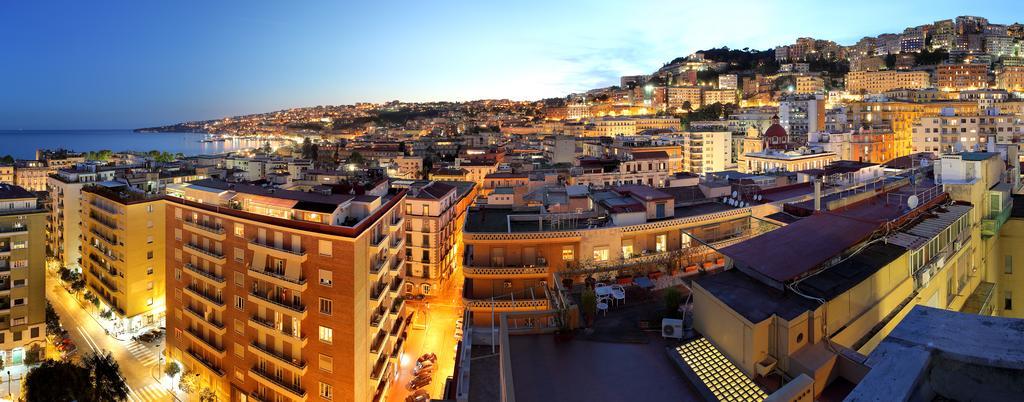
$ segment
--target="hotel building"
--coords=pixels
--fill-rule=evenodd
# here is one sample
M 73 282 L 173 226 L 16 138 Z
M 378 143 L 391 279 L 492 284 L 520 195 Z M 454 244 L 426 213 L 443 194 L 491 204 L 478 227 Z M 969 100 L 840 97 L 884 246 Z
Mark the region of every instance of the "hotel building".
M 81 187 L 81 202 L 82 270 L 88 289 L 100 298 L 103 308 L 113 312 L 115 319 L 115 331 L 134 331 L 146 326 L 158 324 L 165 315 L 164 301 L 165 254 L 164 205 L 159 196 L 132 188 L 121 182 L 102 182 Z
M 0 184 L 0 358 L 6 364 L 21 364 L 29 347 L 35 344 L 45 347 L 46 340 L 45 336 L 45 229 L 47 213 L 37 199 L 36 195 L 20 187 L 7 184 Z
M 366 185 L 363 194 L 291 191 L 211 180 L 168 186 L 166 199 L 168 325 L 167 354 L 170 360 L 182 362 L 187 371 L 199 374 L 200 383 L 213 388 L 224 401 L 294 401 L 319 400 L 384 401 L 400 364 L 409 320 L 402 297 L 405 238 L 402 208 L 405 191 L 392 191 L 386 180 Z

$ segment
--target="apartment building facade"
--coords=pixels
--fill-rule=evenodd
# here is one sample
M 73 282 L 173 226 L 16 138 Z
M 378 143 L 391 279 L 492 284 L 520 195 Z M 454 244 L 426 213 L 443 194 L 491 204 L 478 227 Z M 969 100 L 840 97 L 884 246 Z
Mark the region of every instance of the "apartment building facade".
M 692 173 L 700 175 L 727 170 L 732 165 L 732 133 L 727 131 L 692 131 L 685 133 L 686 141 L 684 145 L 684 150 L 686 171 Z
M 936 87 L 944 91 L 981 89 L 989 87 L 989 68 L 988 64 L 943 64 L 936 67 Z
M 853 71 L 847 74 L 846 79 L 846 90 L 852 93 L 859 94 L 876 94 L 896 89 L 919 89 L 931 87 L 929 73 L 925 71 L 901 71 L 885 70 L 883 71 Z
M 73 268 L 79 267 L 82 254 L 80 249 L 81 241 L 81 188 L 87 184 L 111 180 L 115 177 L 115 170 L 102 170 L 84 165 L 81 169 L 76 168 L 62 169 L 47 178 L 47 189 L 50 201 L 48 205 L 50 213 L 48 219 L 47 243 L 50 256 L 56 259 L 61 266 Z
M 989 113 L 982 114 L 978 113 L 957 114 L 950 108 L 937 115 L 919 117 L 912 129 L 912 140 L 913 152 L 929 152 L 938 155 L 966 150 L 986 150 L 990 141 L 999 144 L 1017 144 L 1024 135 L 1024 120 L 1013 114 L 1000 114 L 993 110 Z
M 402 209 L 404 191 L 391 191 L 386 181 L 358 195 L 297 192 L 207 180 L 169 187 L 166 198 L 168 318 L 167 356 L 199 376 L 200 383 L 211 387 L 225 400 L 291 401 L 322 400 L 381 401 L 386 399 L 402 353 L 411 316 L 402 298 L 405 238 Z
M 101 300 L 102 308 L 113 312 L 115 330 L 134 331 L 147 326 L 158 326 L 165 314 L 165 229 L 164 205 L 159 196 L 132 189 L 125 184 L 113 182 L 103 182 L 82 187 L 79 207 L 81 211 L 82 259 L 82 272 L 89 290 Z
M 477 188 L 475 184 L 466 182 L 431 182 L 412 186 L 404 201 L 406 260 L 403 273 L 405 280 L 403 294 L 434 296 L 450 283 L 450 279 L 461 266 L 462 231 L 468 206 L 476 199 Z
M 34 194 L 21 187 L 8 184 L 0 184 L 0 358 L 7 364 L 21 364 L 32 345 L 46 346 L 45 325 L 46 288 L 45 279 L 45 238 L 47 213 Z

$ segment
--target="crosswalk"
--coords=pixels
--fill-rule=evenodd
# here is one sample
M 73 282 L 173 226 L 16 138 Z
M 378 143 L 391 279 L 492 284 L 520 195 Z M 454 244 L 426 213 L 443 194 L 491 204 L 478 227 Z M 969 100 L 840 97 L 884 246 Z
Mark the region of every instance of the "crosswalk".
M 153 383 L 145 387 L 132 391 L 129 395 L 129 400 L 133 402 L 154 402 L 159 401 L 163 402 L 172 400 L 171 394 L 165 387 L 165 385 L 157 383 Z
M 140 362 L 145 367 L 149 367 L 158 364 L 159 359 L 156 353 L 152 352 L 150 348 L 136 341 L 132 341 L 127 344 L 126 348 L 132 356 Z

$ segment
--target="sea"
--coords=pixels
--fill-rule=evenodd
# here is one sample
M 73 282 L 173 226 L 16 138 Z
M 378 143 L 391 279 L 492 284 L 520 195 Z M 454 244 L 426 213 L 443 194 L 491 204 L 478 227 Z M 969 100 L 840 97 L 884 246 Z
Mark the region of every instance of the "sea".
M 10 155 L 17 159 L 35 159 L 36 149 L 66 149 L 79 152 L 94 151 L 108 149 L 116 152 L 127 151 L 139 151 L 144 152 L 154 150 L 172 153 L 181 153 L 187 156 L 223 153 L 242 149 L 255 148 L 264 144 L 258 140 L 235 139 L 216 142 L 200 142 L 208 135 L 201 133 L 165 132 L 147 133 L 138 133 L 128 129 L 112 129 L 110 130 L 0 130 L 0 157 Z

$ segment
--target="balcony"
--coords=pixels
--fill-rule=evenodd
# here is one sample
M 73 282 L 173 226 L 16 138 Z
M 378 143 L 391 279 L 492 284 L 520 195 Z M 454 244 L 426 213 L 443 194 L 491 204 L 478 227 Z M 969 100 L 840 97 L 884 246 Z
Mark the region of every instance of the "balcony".
M 123 245 L 116 240 L 116 238 L 112 238 L 108 237 L 94 228 L 90 228 L 89 232 L 112 247 Z
M 248 350 L 251 352 L 261 356 L 266 359 L 279 362 L 283 367 L 296 373 L 302 375 L 306 374 L 307 364 L 303 359 L 290 357 L 278 352 L 274 351 L 266 345 L 253 341 L 248 346 Z
M 249 375 L 257 381 L 279 393 L 292 396 L 296 399 L 305 399 L 306 395 L 306 391 L 300 387 L 294 384 L 289 384 L 286 380 L 261 369 L 256 365 L 249 370 Z
M 403 249 L 406 241 L 405 237 L 399 236 L 395 236 L 389 247 L 389 249 L 392 254 L 396 254 Z
M 393 300 L 390 310 L 389 308 L 389 313 L 392 315 L 399 315 L 405 302 L 405 298 L 401 297 L 398 297 Z
M 249 318 L 249 325 L 259 330 L 268 332 L 272 335 L 281 335 L 295 341 L 300 342 L 302 346 L 306 345 L 308 338 L 299 332 L 295 331 L 289 331 L 283 328 L 282 324 L 273 322 L 272 320 L 262 318 L 256 315 L 254 315 Z
M 294 278 L 281 273 L 275 272 L 268 268 L 261 270 L 257 269 L 250 265 L 248 271 L 250 275 L 257 278 L 279 286 L 300 291 L 305 291 L 307 288 L 307 280 L 303 277 Z
M 463 267 L 464 276 L 468 278 L 485 279 L 543 279 L 549 276 L 547 264 L 543 263 L 538 265 L 516 266 L 473 266 L 467 265 Z
M 405 220 L 404 216 L 398 216 L 398 219 L 393 219 L 388 222 L 389 230 L 393 233 L 399 231 L 404 224 Z
M 226 350 L 223 346 L 215 344 L 215 341 L 207 340 L 197 329 L 191 328 L 186 328 L 185 334 L 209 352 L 215 355 L 219 358 L 224 358 L 226 355 Z
M 184 249 L 189 252 L 200 257 L 216 264 L 222 264 L 226 263 L 226 258 L 224 254 L 206 250 L 196 245 L 186 243 L 184 245 Z
M 382 329 L 375 335 L 371 342 L 370 349 L 370 353 L 373 355 L 378 355 L 384 345 L 385 341 L 388 337 L 388 332 Z
M 986 217 L 982 219 L 981 226 L 981 234 L 985 237 L 989 237 L 997 235 L 1002 226 L 1008 219 L 1012 210 L 1012 198 L 1007 197 L 1001 206 L 1002 208 L 999 213 L 991 213 Z
M 115 208 L 108 206 L 102 204 L 95 201 L 88 202 L 93 208 L 93 209 L 101 211 L 111 215 L 116 215 L 120 212 Z
M 385 272 L 388 263 L 391 259 L 391 256 L 386 255 L 382 257 L 374 257 L 371 263 L 369 272 L 370 276 L 370 281 L 380 281 L 382 278 L 382 272 Z
M 249 300 L 275 310 L 288 314 L 297 314 L 304 318 L 306 317 L 306 307 L 300 303 L 296 303 L 283 300 L 275 300 L 276 298 L 268 292 L 250 291 L 249 294 Z
M 382 308 L 378 308 L 372 312 L 370 322 L 371 327 L 376 328 L 380 328 L 383 321 L 386 315 L 386 310 Z
M 188 305 L 183 309 L 187 314 L 195 319 L 203 325 L 207 326 L 208 328 L 222 336 L 226 333 L 226 329 L 225 325 L 214 318 L 212 313 L 205 313 L 198 308 Z
M 463 299 L 464 306 L 474 311 L 485 311 L 489 312 L 493 310 L 498 312 L 515 311 L 526 311 L 545 310 L 550 309 L 550 304 L 548 299 L 533 299 L 511 300 L 505 299 L 501 300 L 495 299 Z
M 389 294 L 393 297 L 397 296 L 401 290 L 405 282 L 404 278 L 400 276 L 394 276 L 389 286 Z
M 194 233 L 212 238 L 215 240 L 221 241 L 225 240 L 226 236 L 225 230 L 222 227 L 214 225 L 209 225 L 204 223 L 187 220 L 183 220 L 184 229 Z
M 190 348 L 186 350 L 187 355 L 201 364 L 211 371 L 216 375 L 220 377 L 224 377 L 224 371 L 213 362 L 206 359 L 200 353 Z
M 374 301 L 378 301 L 382 298 L 380 297 L 385 293 L 385 289 L 389 286 L 388 282 L 379 282 L 371 286 L 370 291 L 370 300 Z
M 17 227 L 11 226 L 13 227 L 8 227 L 0 228 L 0 237 L 9 237 L 17 235 L 26 234 L 29 232 L 27 226 L 23 226 Z
M 382 234 L 371 235 L 370 242 L 371 252 L 376 252 L 380 251 L 380 248 L 384 245 L 384 241 L 388 238 L 388 234 L 380 233 Z
M 386 371 L 385 369 L 389 363 L 387 359 L 383 355 L 375 364 L 371 371 L 371 378 L 374 380 L 379 380 L 382 376 L 382 374 Z
M 253 239 L 249 241 L 249 248 L 252 250 L 265 252 L 270 255 L 282 259 L 295 260 L 301 262 L 305 262 L 308 256 L 305 250 L 301 250 L 297 251 L 280 247 L 258 239 Z
M 393 348 L 390 354 L 390 358 L 397 358 L 401 353 L 403 349 L 405 338 L 406 337 L 401 337 L 403 338 L 398 338 L 398 339 Z
M 101 224 L 113 230 L 118 230 L 118 225 L 117 227 L 116 221 L 108 221 L 106 217 L 105 219 L 98 214 L 90 212 L 89 216 L 93 221 Z
M 201 290 L 197 287 L 192 285 L 189 285 L 184 288 L 184 292 L 197 299 L 204 302 L 212 304 L 215 308 L 223 310 L 226 306 L 224 302 L 222 297 L 213 295 L 209 295 L 205 292 Z
M 217 275 L 215 273 L 206 271 L 190 263 L 186 263 L 182 265 L 186 271 L 195 275 L 195 277 L 216 287 L 223 288 L 225 284 L 225 278 Z

